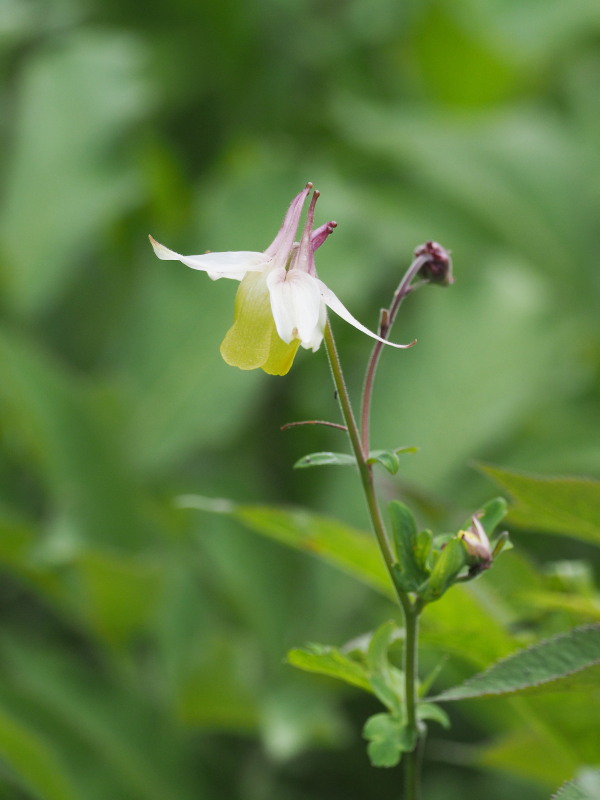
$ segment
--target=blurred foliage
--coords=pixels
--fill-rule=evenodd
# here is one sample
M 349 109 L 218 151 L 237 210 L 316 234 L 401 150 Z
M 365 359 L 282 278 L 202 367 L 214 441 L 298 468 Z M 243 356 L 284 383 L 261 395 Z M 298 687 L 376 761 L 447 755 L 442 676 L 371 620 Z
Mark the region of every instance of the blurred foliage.
M 537 473 L 599 476 L 600 274 L 597 265 L 600 207 L 600 6 L 590 0 L 461 0 L 353 0 L 317 3 L 312 0 L 148 0 L 4 0 L 0 5 L 0 561 L 0 798 L 6 800 L 238 798 L 248 800 L 396 797 L 397 775 L 369 768 L 359 729 L 376 707 L 323 679 L 298 675 L 281 661 L 287 649 L 312 639 L 342 644 L 393 614 L 387 600 L 323 564 L 246 533 L 234 518 L 180 510 L 172 498 L 191 493 L 265 503 L 292 502 L 365 528 L 366 517 L 351 469 L 291 470 L 305 452 L 344 449 L 340 433 L 323 429 L 278 430 L 288 420 L 338 417 L 324 354 L 303 354 L 285 380 L 232 370 L 221 361 L 217 347 L 232 318 L 234 286 L 154 258 L 145 237 L 150 232 L 179 251 L 261 249 L 271 241 L 290 198 L 309 178 L 322 190 L 318 221 L 335 218 L 340 226 L 320 255 L 319 273 L 363 322 L 374 326 L 415 246 L 431 238 L 452 249 L 457 285 L 409 297 L 398 320 L 397 341 L 418 338 L 418 347 L 384 356 L 377 378 L 373 446 L 418 445 L 419 453 L 402 458 L 399 475 L 381 477 L 382 494 L 416 505 L 425 525 L 452 526 L 490 495 L 491 484 L 468 466 L 473 459 Z M 533 528 L 512 533 L 517 548 L 474 585 L 452 590 L 424 616 L 424 671 L 449 655 L 436 688 L 452 685 L 520 646 L 599 617 L 591 544 L 539 533 Z M 544 797 L 584 766 L 597 762 L 597 696 L 559 695 L 466 703 L 452 714 L 453 729 L 429 741 L 427 799 Z M 370 343 L 334 323 L 351 387 L 358 392 Z

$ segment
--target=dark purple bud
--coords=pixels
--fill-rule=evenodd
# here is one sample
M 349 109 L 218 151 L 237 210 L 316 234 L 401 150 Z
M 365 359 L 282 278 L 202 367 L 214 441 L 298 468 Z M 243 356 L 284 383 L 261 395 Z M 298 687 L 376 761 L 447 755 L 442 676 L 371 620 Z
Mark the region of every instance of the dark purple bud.
M 452 262 L 449 251 L 437 242 L 432 241 L 428 241 L 416 248 L 414 253 L 415 257 L 420 257 L 426 259 L 424 264 L 419 270 L 418 275 L 432 283 L 446 286 L 450 285 L 455 281 L 452 272 Z

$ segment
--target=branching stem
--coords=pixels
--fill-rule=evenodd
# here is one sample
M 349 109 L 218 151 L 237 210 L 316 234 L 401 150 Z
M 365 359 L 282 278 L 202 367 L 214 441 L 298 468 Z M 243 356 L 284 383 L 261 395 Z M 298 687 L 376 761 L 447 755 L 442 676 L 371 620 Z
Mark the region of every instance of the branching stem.
M 373 478 L 373 465 L 367 463 L 370 450 L 370 411 L 375 373 L 384 343 L 378 341 L 374 346 L 367 368 L 362 397 L 361 424 L 360 431 L 356 421 L 329 320 L 324 328 L 324 339 L 340 406 L 357 464 L 373 529 L 404 615 L 405 629 L 404 658 L 405 695 L 404 699 L 406 724 L 415 742 L 413 750 L 405 755 L 405 791 L 404 800 L 420 800 L 420 765 L 423 741 L 423 736 L 417 717 L 418 641 L 418 623 L 421 605 L 398 585 L 394 569 L 395 559 L 377 500 Z M 386 340 L 403 300 L 410 292 L 422 284 L 410 285 L 430 256 L 420 254 L 414 260 L 403 277 L 395 293 L 389 309 L 382 311 L 379 333 Z

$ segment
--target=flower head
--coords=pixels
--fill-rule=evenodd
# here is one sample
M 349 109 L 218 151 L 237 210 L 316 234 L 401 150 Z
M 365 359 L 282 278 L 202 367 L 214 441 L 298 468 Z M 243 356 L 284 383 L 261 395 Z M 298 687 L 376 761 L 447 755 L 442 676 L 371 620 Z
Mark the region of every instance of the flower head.
M 300 242 L 294 242 L 305 202 L 313 186 L 310 182 L 292 201 L 280 229 L 272 243 L 264 252 L 248 251 L 213 253 L 185 256 L 168 249 L 149 237 L 156 255 L 163 260 L 178 260 L 193 269 L 205 271 L 212 280 L 224 277 L 241 281 L 235 300 L 234 321 L 221 345 L 221 354 L 227 363 L 245 369 L 261 368 L 269 374 L 283 375 L 289 371 L 299 346 L 316 352 L 322 342 L 328 307 L 346 321 L 369 336 L 397 348 L 411 346 L 391 343 L 369 330 L 354 318 L 337 297 L 316 275 L 314 254 L 336 227 L 336 222 L 329 222 L 313 231 L 315 205 L 319 196 L 318 190 L 313 192 Z
M 477 515 L 473 515 L 472 519 L 472 523 L 468 530 L 459 532 L 459 537 L 462 541 L 468 554 L 474 562 L 480 569 L 484 569 L 490 566 L 493 558 L 489 539 L 484 528 Z

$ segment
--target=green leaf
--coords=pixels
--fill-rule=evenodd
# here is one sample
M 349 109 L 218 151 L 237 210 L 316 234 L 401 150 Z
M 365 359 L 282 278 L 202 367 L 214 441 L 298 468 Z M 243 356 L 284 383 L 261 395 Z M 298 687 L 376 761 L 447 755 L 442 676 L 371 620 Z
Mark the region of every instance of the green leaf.
M 324 675 L 334 678 L 372 693 L 374 692 L 369 681 L 366 668 L 356 660 L 343 653 L 338 648 L 311 643 L 304 648 L 296 648 L 289 651 L 286 657 L 286 663 L 308 672 Z
M 118 155 L 117 144 L 142 115 L 147 90 L 140 46 L 134 37 L 90 30 L 82 35 L 65 37 L 53 47 L 38 47 L 25 62 L 25 68 L 18 71 L 19 100 L 11 140 L 15 143 L 6 163 L 3 213 L 0 228 L 4 265 L 5 296 L 17 309 L 28 313 L 47 310 L 65 289 L 76 270 L 83 269 L 90 254 L 113 221 L 119 220 L 142 198 L 143 190 L 131 160 Z M 33 220 L 36 233 L 32 235 Z
M 57 758 L 51 743 L 28 729 L 1 709 L 0 712 L 0 749 L 3 761 L 21 777 L 23 781 L 36 797 L 45 800 L 77 800 L 77 793 L 68 780 L 64 767 Z
M 393 767 L 399 763 L 403 752 L 411 751 L 414 746 L 414 739 L 403 723 L 402 720 L 387 713 L 380 713 L 368 718 L 363 729 L 363 737 L 369 740 L 368 753 L 372 765 L 378 767 Z
M 433 542 L 433 535 L 431 531 L 426 529 L 419 532 L 417 535 L 414 546 L 415 563 L 427 574 L 429 574 L 428 564 Z
M 400 460 L 395 452 L 388 450 L 378 450 L 372 451 L 367 459 L 367 463 L 371 464 L 380 463 L 390 474 L 394 475 L 397 473 L 400 466 Z
M 394 633 L 398 631 L 398 626 L 393 620 L 389 620 L 378 627 L 372 636 L 367 651 L 367 666 L 371 672 L 383 672 L 389 667 L 388 654 L 388 649 Z
M 576 780 L 567 782 L 561 787 L 557 793 L 552 796 L 551 800 L 596 800 L 600 795 L 600 770 L 592 769 L 584 770 Z
M 426 586 L 422 593 L 423 598 L 428 601 L 436 600 L 443 595 L 446 590 L 450 587 L 461 570 L 466 564 L 467 558 L 467 554 L 462 542 L 458 539 L 454 538 L 449 541 L 439 555 L 439 557 L 434 566 Z
M 371 536 L 328 517 L 317 515 L 301 509 L 238 505 L 228 500 L 216 500 L 193 495 L 178 498 L 178 506 L 228 515 L 237 520 L 249 529 L 289 547 L 312 555 L 342 570 L 389 597 L 395 597 L 394 592 L 376 543 Z
M 388 508 L 393 530 L 393 539 L 398 563 L 394 566 L 398 584 L 404 591 L 416 591 L 427 580 L 429 573 L 423 568 L 422 564 L 426 558 L 425 552 L 428 548 L 427 541 L 418 540 L 417 528 L 415 520 L 409 508 L 399 501 L 392 501 Z
M 390 450 L 374 450 L 370 452 L 366 462 L 370 464 L 379 463 L 392 475 L 397 474 L 400 464 L 399 455 L 405 453 L 412 453 L 416 452 L 418 448 L 410 446 L 407 446 Z
M 401 671 L 390 664 L 388 657 L 388 650 L 394 634 L 399 629 L 394 621 L 388 621 L 379 626 L 371 638 L 367 652 L 367 665 L 369 669 L 369 680 L 373 690 L 380 701 L 391 711 L 398 715 L 402 709 L 402 700 L 404 689 Z
M 419 703 L 417 707 L 417 717 L 421 720 L 432 720 L 437 722 L 446 729 L 450 729 L 450 721 L 447 713 L 439 705 L 425 702 L 427 703 Z
M 486 465 L 479 465 L 479 469 L 491 478 L 511 495 L 514 502 L 509 511 L 508 521 L 518 526 L 550 533 L 566 535 L 600 545 L 600 481 L 574 477 L 546 477 L 511 471 Z
M 544 641 L 501 660 L 485 671 L 474 676 L 460 685 L 447 690 L 432 699 L 436 701 L 452 701 L 478 697 L 512 694 L 530 689 L 550 691 L 556 691 L 566 687 L 572 688 L 577 685 L 581 689 L 596 685 L 600 674 L 600 624 L 577 628 Z M 573 682 L 571 675 L 578 678 Z
M 356 466 L 356 458 L 352 455 L 343 453 L 327 452 L 316 452 L 304 456 L 294 464 L 294 469 L 306 468 L 318 466 L 335 465 L 352 466 Z
M 478 516 L 479 520 L 486 532 L 490 537 L 496 527 L 506 515 L 508 511 L 508 506 L 506 500 L 502 497 L 498 497 L 486 502 L 478 512 Z M 471 518 L 465 522 L 464 529 L 467 529 L 471 523 Z

